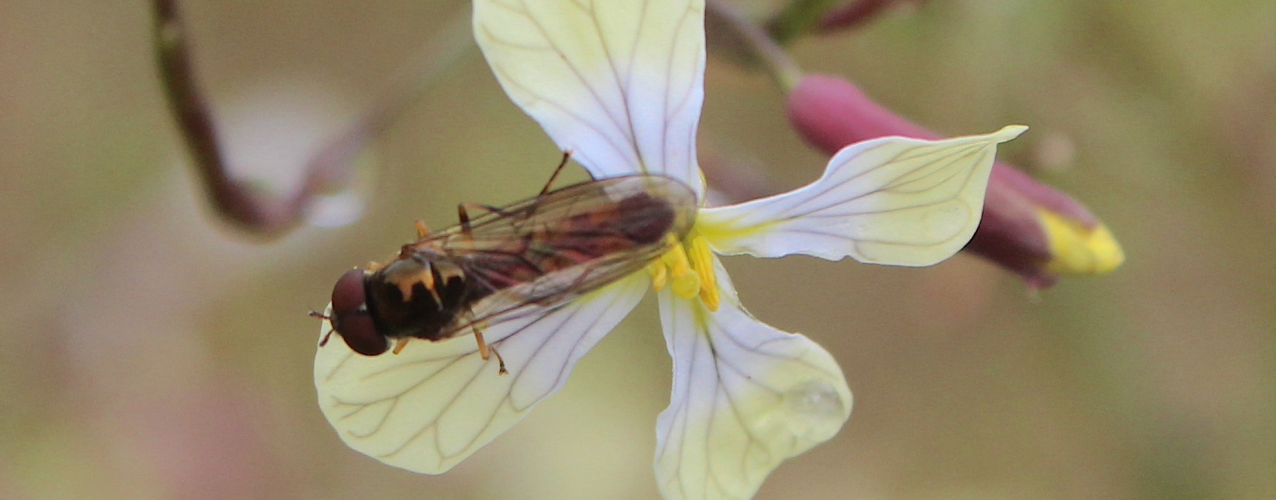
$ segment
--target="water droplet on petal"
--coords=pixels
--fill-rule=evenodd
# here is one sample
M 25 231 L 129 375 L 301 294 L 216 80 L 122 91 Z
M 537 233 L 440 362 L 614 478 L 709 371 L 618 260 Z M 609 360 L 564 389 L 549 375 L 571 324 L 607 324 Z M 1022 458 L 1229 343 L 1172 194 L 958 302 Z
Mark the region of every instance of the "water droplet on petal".
M 788 415 L 786 422 L 792 434 L 813 441 L 823 441 L 830 438 L 838 432 L 847 418 L 848 401 L 843 401 L 838 391 L 829 383 L 817 380 L 808 380 L 791 387 L 783 393 L 783 403 Z

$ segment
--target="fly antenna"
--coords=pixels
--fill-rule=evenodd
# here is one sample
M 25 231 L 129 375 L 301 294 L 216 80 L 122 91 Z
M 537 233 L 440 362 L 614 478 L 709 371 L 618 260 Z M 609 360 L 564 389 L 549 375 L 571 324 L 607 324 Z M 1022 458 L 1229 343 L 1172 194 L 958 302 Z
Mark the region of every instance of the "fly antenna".
M 331 317 L 313 310 L 310 310 L 308 314 L 309 317 L 318 319 L 326 321 L 331 321 Z M 317 346 L 321 347 L 325 346 L 334 330 L 329 330 L 323 337 Z

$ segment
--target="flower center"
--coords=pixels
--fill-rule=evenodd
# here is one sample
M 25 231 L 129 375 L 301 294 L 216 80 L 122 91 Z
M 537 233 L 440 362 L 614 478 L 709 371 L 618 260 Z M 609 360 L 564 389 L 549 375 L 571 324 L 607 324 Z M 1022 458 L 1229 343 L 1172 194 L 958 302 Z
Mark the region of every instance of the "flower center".
M 679 241 L 672 235 L 668 236 L 671 249 L 656 261 L 648 265 L 647 270 L 652 280 L 653 290 L 660 291 L 668 285 L 675 295 L 684 299 L 691 300 L 698 297 L 710 311 L 716 311 L 721 304 L 713 261 L 713 255 L 705 238 L 694 231 L 685 240 Z

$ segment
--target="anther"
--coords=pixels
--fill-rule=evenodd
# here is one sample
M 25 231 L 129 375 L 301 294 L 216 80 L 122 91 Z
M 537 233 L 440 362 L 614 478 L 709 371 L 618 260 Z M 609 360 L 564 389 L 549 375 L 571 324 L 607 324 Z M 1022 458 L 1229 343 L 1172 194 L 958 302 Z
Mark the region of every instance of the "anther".
M 665 287 L 668 281 L 668 270 L 662 261 L 658 260 L 647 266 L 647 271 L 652 281 L 652 287 L 654 291 L 659 292 Z
M 693 269 L 700 279 L 699 296 L 710 311 L 716 311 L 720 305 L 720 300 L 716 278 L 716 270 L 713 263 L 713 254 L 705 239 L 701 237 L 693 237 L 691 244 L 691 260 Z

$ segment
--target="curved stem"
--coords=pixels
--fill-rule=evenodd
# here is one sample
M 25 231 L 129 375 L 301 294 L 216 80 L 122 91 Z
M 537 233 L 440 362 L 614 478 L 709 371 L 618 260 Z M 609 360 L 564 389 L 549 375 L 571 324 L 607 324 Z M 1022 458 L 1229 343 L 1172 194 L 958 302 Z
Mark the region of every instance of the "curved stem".
M 175 116 L 179 131 L 191 154 L 193 163 L 217 213 L 235 227 L 255 236 L 276 237 L 297 226 L 304 218 L 306 210 L 318 195 L 335 191 L 351 183 L 357 158 L 377 136 L 396 121 L 401 111 L 439 81 L 444 72 L 472 50 L 467 13 L 454 14 L 415 57 L 392 76 L 372 106 L 358 117 L 340 134 L 329 140 L 304 166 L 304 180 L 295 193 L 282 197 L 269 195 L 249 183 L 231 176 L 207 99 L 196 80 L 187 33 L 175 0 L 154 0 L 152 4 L 154 15 L 153 35 L 162 86 Z
M 795 60 L 763 29 L 744 16 L 730 4 L 722 0 L 706 0 L 706 31 L 715 49 L 726 50 L 740 62 L 766 70 L 782 91 L 786 94 L 796 86 L 803 76 L 803 72 Z

